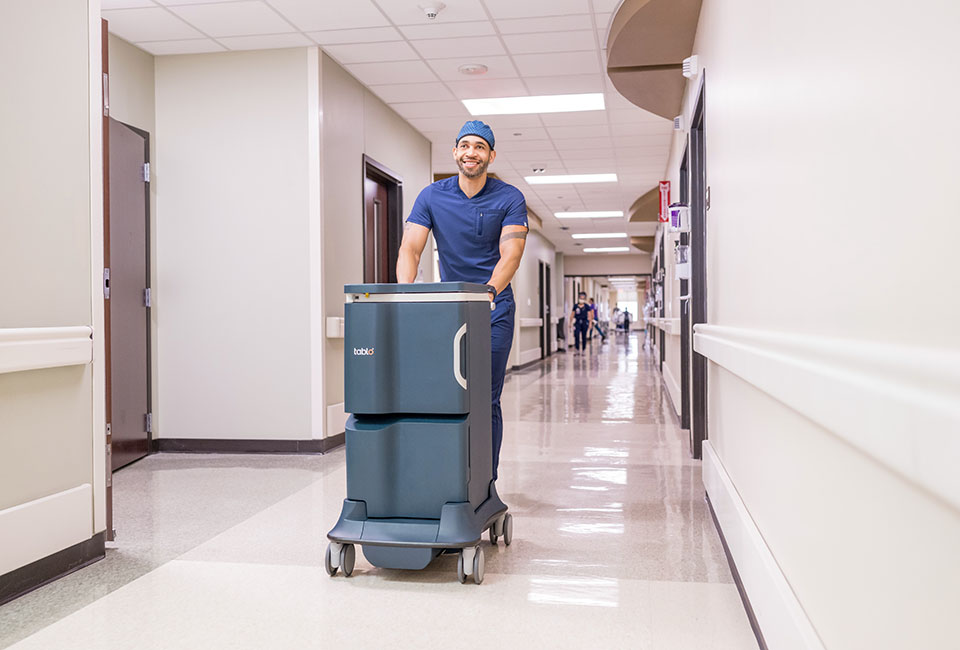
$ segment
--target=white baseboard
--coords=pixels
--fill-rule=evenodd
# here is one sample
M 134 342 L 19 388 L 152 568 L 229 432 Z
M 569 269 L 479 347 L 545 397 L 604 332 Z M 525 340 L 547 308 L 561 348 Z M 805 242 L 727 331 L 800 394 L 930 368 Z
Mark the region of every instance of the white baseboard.
M 703 443 L 703 480 L 721 530 L 764 639 L 768 648 L 779 650 L 824 650 L 822 643 L 741 499 L 709 440 Z
M 93 499 L 91 483 L 83 485 L 0 511 L 0 576 L 86 540 L 93 535 Z
M 327 406 L 327 426 L 324 433 L 324 439 L 345 432 L 345 425 L 348 415 L 344 410 L 344 402 L 338 403 Z
M 664 379 L 664 383 L 671 398 L 676 415 L 680 416 L 681 400 L 682 395 L 680 384 L 672 374 L 669 365 L 665 362 L 662 366 L 663 371 L 662 375 Z
M 0 373 L 6 373 L 78 365 L 85 365 L 92 362 L 93 354 L 92 328 L 88 326 L 76 326 L 74 327 L 53 327 L 0 329 Z
M 960 403 L 960 351 L 914 347 L 878 342 L 798 335 L 713 325 L 696 325 L 693 341 L 696 351 L 791 408 L 887 467 L 960 509 L 960 476 L 955 461 L 960 455 Z
M 541 351 L 539 347 L 533 348 L 521 352 L 519 356 L 519 365 L 524 365 L 533 361 L 539 360 L 541 355 Z

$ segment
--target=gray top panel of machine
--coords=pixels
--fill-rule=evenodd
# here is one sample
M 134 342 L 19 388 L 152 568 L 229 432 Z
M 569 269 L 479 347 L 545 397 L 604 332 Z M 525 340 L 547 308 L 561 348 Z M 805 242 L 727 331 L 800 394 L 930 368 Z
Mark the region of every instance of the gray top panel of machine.
M 396 294 L 445 293 L 479 293 L 486 294 L 490 289 L 487 285 L 475 283 L 459 282 L 441 282 L 437 283 L 409 283 L 405 284 L 391 283 L 374 283 L 345 285 L 344 290 L 345 294 Z

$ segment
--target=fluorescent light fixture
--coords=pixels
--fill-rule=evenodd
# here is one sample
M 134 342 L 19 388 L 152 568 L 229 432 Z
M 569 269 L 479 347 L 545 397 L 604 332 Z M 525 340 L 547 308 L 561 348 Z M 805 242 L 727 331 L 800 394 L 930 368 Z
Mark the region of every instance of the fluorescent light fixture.
M 602 253 L 606 252 L 610 253 L 617 252 L 627 252 L 631 249 L 626 246 L 622 247 L 612 247 L 590 248 L 584 248 L 583 251 L 585 253 Z
M 619 233 L 580 233 L 571 235 L 573 239 L 599 239 L 622 238 L 627 237 L 626 233 L 623 232 Z
M 543 176 L 539 175 L 535 176 L 525 176 L 524 179 L 528 184 L 563 184 L 586 183 L 596 183 L 617 182 L 619 177 L 614 173 L 601 173 L 599 174 L 577 174 L 559 175 Z
M 580 212 L 558 212 L 554 213 L 554 216 L 559 219 L 576 218 L 602 218 L 623 217 L 624 215 L 623 211 L 584 211 Z
M 587 93 L 585 94 L 574 94 L 531 96 L 466 99 L 461 101 L 473 116 L 492 115 L 547 113 L 605 110 L 604 93 Z

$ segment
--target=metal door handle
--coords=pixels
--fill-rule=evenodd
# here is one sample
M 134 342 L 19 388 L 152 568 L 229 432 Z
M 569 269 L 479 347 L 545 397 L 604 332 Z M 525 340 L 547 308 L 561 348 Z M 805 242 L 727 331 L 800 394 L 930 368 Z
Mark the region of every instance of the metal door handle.
M 457 382 L 465 391 L 467 388 L 467 380 L 463 375 L 461 371 L 461 361 L 460 342 L 465 335 L 467 330 L 467 325 L 465 322 L 459 329 L 455 335 L 453 342 L 453 361 L 454 375 Z

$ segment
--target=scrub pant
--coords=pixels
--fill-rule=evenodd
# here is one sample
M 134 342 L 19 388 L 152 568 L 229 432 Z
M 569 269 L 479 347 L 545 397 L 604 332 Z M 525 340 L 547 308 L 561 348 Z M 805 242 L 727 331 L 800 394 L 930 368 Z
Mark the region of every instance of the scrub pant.
M 501 398 L 507 362 L 512 345 L 516 307 L 512 295 L 500 295 L 495 301 L 496 308 L 491 312 L 492 392 L 492 441 L 493 463 L 493 479 L 497 480 L 500 451 L 503 435 L 503 423 L 501 405 Z
M 574 327 L 575 349 L 579 351 L 586 349 L 586 339 L 588 328 L 588 322 L 586 321 L 575 320 Z

